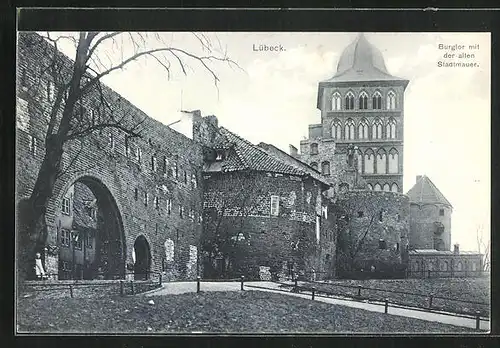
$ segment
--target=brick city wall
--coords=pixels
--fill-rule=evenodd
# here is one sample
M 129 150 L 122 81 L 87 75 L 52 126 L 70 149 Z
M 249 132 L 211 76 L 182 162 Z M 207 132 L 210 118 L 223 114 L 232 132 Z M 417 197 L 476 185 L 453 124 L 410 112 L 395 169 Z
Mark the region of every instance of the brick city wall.
M 403 255 L 406 249 L 409 230 L 409 201 L 408 196 L 398 193 L 379 191 L 356 190 L 347 192 L 337 200 L 337 210 L 340 215 L 339 219 L 338 254 L 338 268 L 346 267 L 342 260 L 343 256 L 351 250 L 348 245 L 357 245 L 356 240 L 362 240 L 363 233 L 368 230 L 366 237 L 358 252 L 354 254 L 354 268 L 368 270 L 373 264 L 378 270 L 389 269 L 400 266 L 404 261 Z M 385 241 L 385 246 L 381 249 L 380 240 Z M 352 231 L 351 236 L 348 231 Z
M 166 267 L 169 276 L 176 279 L 194 277 L 196 265 L 194 247 L 198 248 L 199 236 L 201 232 L 202 195 L 200 186 L 203 157 L 201 146 L 179 133 L 150 118 L 137 108 L 107 87 L 103 86 L 103 94 L 118 115 L 126 115 L 129 124 L 135 124 L 145 119 L 141 126 L 142 138 L 129 139 L 127 154 L 125 134 L 117 129 L 106 129 L 79 140 L 70 141 L 64 146 L 63 169 L 80 150 L 80 155 L 71 168 L 56 181 L 53 194 L 47 206 L 47 221 L 49 228 L 48 244 L 55 247 L 59 243 L 54 221 L 61 212 L 62 197 L 72 184 L 83 179 L 94 182 L 96 190 L 100 189 L 111 197 L 119 213 L 123 232 L 121 238 L 125 244 L 125 264 L 131 264 L 134 241 L 141 235 L 145 236 L 151 251 L 151 270 L 160 271 Z M 46 74 L 40 76 L 40 66 L 48 59 L 44 53 L 47 43 L 40 43 L 37 34 L 19 34 L 17 114 L 17 200 L 30 196 L 44 153 L 44 143 L 48 117 L 52 104 L 49 85 L 50 77 Z M 167 238 L 175 242 L 175 259 L 170 263 L 164 260 L 166 253 L 164 244 Z M 100 112 L 95 104 L 94 93 L 82 102 L 86 112 Z M 52 269 L 57 262 L 57 253 L 45 262 Z M 135 158 L 136 148 L 140 148 L 140 159 Z M 67 65 L 72 64 L 67 57 L 62 57 Z M 156 167 L 152 168 L 153 155 L 156 159 Z M 169 213 L 167 201 L 171 200 L 171 209 Z M 33 138 L 37 139 L 36 150 L 33 145 Z M 156 196 L 159 200 L 158 209 L 155 204 Z M 144 201 L 147 193 L 147 206 Z

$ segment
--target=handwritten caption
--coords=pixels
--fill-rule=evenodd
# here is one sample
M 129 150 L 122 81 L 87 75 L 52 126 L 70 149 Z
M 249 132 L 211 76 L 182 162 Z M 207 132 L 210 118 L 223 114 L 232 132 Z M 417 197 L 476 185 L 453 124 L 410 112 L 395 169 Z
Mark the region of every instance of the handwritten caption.
M 479 49 L 479 44 L 466 45 L 462 44 L 443 44 L 438 44 L 438 49 L 440 52 L 440 58 L 437 63 L 437 66 L 447 68 L 447 67 L 456 68 L 478 68 L 479 64 L 476 60 L 477 53 Z

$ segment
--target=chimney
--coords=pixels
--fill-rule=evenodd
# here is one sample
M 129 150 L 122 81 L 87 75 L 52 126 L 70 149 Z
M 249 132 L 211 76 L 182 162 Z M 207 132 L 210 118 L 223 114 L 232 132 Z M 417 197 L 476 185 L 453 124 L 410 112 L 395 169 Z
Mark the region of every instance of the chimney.
M 417 183 L 421 180 L 422 176 L 423 175 L 417 175 L 416 178 L 416 183 Z
M 296 157 L 298 154 L 298 149 L 294 146 L 290 144 L 289 145 L 289 152 L 291 156 Z
M 459 254 L 459 244 L 454 244 L 454 254 L 457 255 Z

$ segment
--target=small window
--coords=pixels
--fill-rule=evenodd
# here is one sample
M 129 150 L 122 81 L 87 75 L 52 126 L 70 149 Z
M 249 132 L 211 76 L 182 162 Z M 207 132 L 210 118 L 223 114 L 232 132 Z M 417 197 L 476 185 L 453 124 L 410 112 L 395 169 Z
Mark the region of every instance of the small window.
M 318 154 L 318 144 L 314 143 L 313 142 L 310 146 L 310 153 L 311 155 Z
M 326 161 L 322 163 L 322 174 L 326 176 L 330 175 L 330 162 Z
M 224 158 L 224 152 L 221 150 L 217 150 L 216 152 L 216 156 L 215 160 L 218 161 L 222 161 Z
M 62 201 L 62 213 L 66 215 L 70 215 L 70 198 L 68 197 L 64 197 Z
M 108 138 L 108 142 L 111 150 L 114 150 L 115 148 L 115 142 L 113 132 L 109 132 Z
M 184 183 L 187 184 L 188 178 L 187 180 L 188 175 L 186 170 L 183 171 Z
M 77 250 L 82 250 L 82 239 L 80 233 L 76 231 L 73 231 L 74 237 L 74 248 Z
M 144 192 L 143 197 L 143 201 L 145 206 L 149 205 L 148 204 L 148 193 L 146 192 Z
M 167 211 L 168 214 L 171 214 L 172 205 L 172 201 L 171 199 L 167 199 L 166 203 Z
M 364 212 L 362 211 L 358 211 L 358 217 L 361 218 L 364 216 Z
M 318 163 L 314 162 L 313 161 L 310 165 L 313 169 L 318 170 Z
M 193 188 L 196 189 L 197 187 L 197 180 L 196 173 L 192 173 L 191 176 L 191 183 Z
M 157 170 L 157 161 L 156 156 L 152 156 L 151 161 L 151 171 L 156 172 Z
M 87 232 L 85 238 L 85 247 L 88 249 L 92 249 L 93 247 L 93 241 L 92 234 L 89 232 Z
M 400 222 L 401 220 L 401 218 L 400 214 L 397 214 L 397 221 Z
M 62 228 L 60 236 L 60 240 L 61 246 L 65 247 L 69 247 L 70 243 L 70 231 Z
M 279 214 L 279 196 L 273 196 L 275 195 L 271 196 L 270 213 L 271 216 L 278 216 Z
M 379 218 L 378 216 L 379 222 L 383 222 L 383 211 L 380 211 L 379 214 Z
M 163 156 L 163 174 L 167 174 L 168 173 L 168 169 L 169 165 L 168 160 L 166 156 Z
M 159 197 L 155 197 L 154 199 L 155 209 L 158 210 L 159 210 Z
M 37 153 L 38 142 L 36 137 L 30 135 L 29 138 L 29 148 L 30 152 L 32 155 L 36 155 Z
M 179 214 L 180 218 L 183 218 L 184 216 L 184 207 L 180 205 L 179 208 Z
M 440 209 L 439 211 L 439 215 L 442 216 L 444 216 L 444 209 Z
M 382 239 L 380 239 L 379 242 L 379 249 L 385 250 L 387 247 L 386 241 Z
M 48 101 L 53 101 L 55 93 L 55 87 L 53 82 L 49 80 L 47 84 L 47 97 Z
M 136 202 L 138 199 L 138 188 L 135 188 L 134 193 L 134 198 Z
M 172 169 L 172 175 L 177 181 L 178 175 L 178 165 L 177 161 L 176 161 L 173 166 Z
M 398 243 L 396 243 L 395 246 L 395 251 L 398 252 L 399 252 L 400 248 L 400 244 Z

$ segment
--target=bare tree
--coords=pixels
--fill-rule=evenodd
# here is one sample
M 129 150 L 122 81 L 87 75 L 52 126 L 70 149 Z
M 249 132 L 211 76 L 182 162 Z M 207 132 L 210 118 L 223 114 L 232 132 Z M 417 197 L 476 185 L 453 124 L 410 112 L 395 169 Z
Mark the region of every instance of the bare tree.
M 489 237 L 486 242 L 484 239 L 484 227 L 482 224 L 477 226 L 476 230 L 477 250 L 482 256 L 482 270 L 485 271 L 489 271 L 490 269 L 490 246 L 491 240 Z
M 35 250 L 44 246 L 47 236 L 46 209 L 57 179 L 69 169 L 78 158 L 79 152 L 69 161 L 62 160 L 69 146 L 77 146 L 89 136 L 106 128 L 116 128 L 132 138 L 141 136 L 141 125 L 145 122 L 114 106 L 101 81 L 105 76 L 122 69 L 131 63 L 142 59 L 151 58 L 163 68 L 168 79 L 176 68 L 186 75 L 188 70 L 193 70 L 189 64 L 194 63 L 210 74 L 216 87 L 219 79 L 213 67 L 213 63 L 225 63 L 231 66 L 239 67 L 227 54 L 219 44 L 219 48 L 215 47 L 207 36 L 199 33 L 192 33 L 204 52 L 200 55 L 182 48 L 170 45 L 162 35 L 153 33 L 105 32 L 81 32 L 74 35 L 68 34 L 55 36 L 49 33 L 33 36 L 34 40 L 27 49 L 41 49 L 43 59 L 37 62 L 35 81 L 28 93 L 39 93 L 41 84 L 35 82 L 49 81 L 47 87 L 48 93 L 53 92 L 53 99 L 50 107 L 45 137 L 45 153 L 30 197 L 19 204 L 18 224 L 19 240 L 19 276 L 24 279 Z M 75 50 L 74 60 L 71 61 L 60 52 L 60 45 L 73 43 Z M 98 112 L 88 112 L 85 106 L 90 102 Z M 68 164 L 63 168 L 63 161 Z

